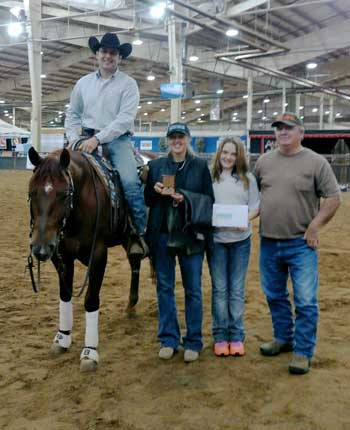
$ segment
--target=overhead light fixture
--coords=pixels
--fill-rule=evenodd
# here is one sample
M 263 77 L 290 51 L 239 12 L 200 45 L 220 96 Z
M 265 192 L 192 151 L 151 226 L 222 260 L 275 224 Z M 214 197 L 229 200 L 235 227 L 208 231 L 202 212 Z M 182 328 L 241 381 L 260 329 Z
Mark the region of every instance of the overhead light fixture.
M 147 104 L 150 105 L 154 102 L 151 101 L 148 101 Z
M 18 36 L 23 32 L 23 28 L 22 23 L 18 22 L 11 22 L 7 27 L 7 29 L 9 36 L 13 37 L 17 37 Z
M 141 109 L 141 105 L 138 105 L 137 109 Z
M 70 104 L 65 104 L 65 107 L 68 108 L 70 107 Z
M 10 13 L 16 17 L 17 19 L 20 16 L 21 12 L 23 9 L 19 6 L 15 6 L 10 9 Z
M 270 99 L 269 98 L 265 98 L 263 101 L 263 103 L 269 103 L 270 101 Z
M 330 111 L 328 109 L 326 112 L 325 110 L 325 115 L 329 115 L 330 113 Z
M 201 108 L 199 107 L 195 109 L 197 110 L 195 111 L 201 111 Z
M 273 112 L 273 116 L 277 116 L 278 114 L 278 112 Z
M 199 57 L 195 55 L 191 55 L 189 58 L 189 61 L 194 62 L 198 61 L 199 59 Z
M 4 104 L 6 102 L 4 100 L 0 100 L 0 104 Z
M 147 80 L 150 81 L 154 81 L 155 79 L 155 77 L 151 71 L 150 73 L 147 77 Z
M 229 37 L 236 37 L 239 33 L 239 31 L 235 29 L 229 29 L 226 31 L 226 35 Z
M 186 111 L 183 111 L 182 114 L 185 115 L 186 113 Z
M 42 78 L 46 78 L 46 74 L 41 74 L 40 77 Z
M 140 39 L 139 34 L 140 33 L 135 33 L 134 40 L 133 38 L 132 44 L 135 46 L 139 46 L 143 44 L 143 41 Z
M 312 111 L 313 112 L 315 113 L 318 112 L 318 108 L 313 108 Z
M 304 116 L 301 116 L 300 119 L 303 120 L 304 118 Z
M 339 112 L 337 112 L 335 116 L 337 117 L 341 117 L 342 114 Z
M 318 64 L 313 62 L 311 62 L 306 65 L 307 69 L 311 69 L 310 70 L 317 68 Z
M 267 120 L 267 118 L 268 117 L 264 116 L 263 115 L 262 120 Z
M 299 109 L 299 110 L 303 110 L 304 108 L 304 106 L 300 106 Z
M 260 114 L 264 111 L 261 109 L 259 111 L 258 109 L 258 114 Z
M 218 94 L 221 94 L 225 91 L 223 89 L 219 89 L 215 92 Z
M 195 104 L 200 104 L 201 102 L 201 100 L 197 99 L 193 102 L 195 102 Z
M 147 116 L 148 116 L 148 113 L 146 112 L 142 115 Z
M 287 107 L 288 105 L 288 103 L 284 103 L 284 107 Z
M 185 118 L 185 116 L 182 116 L 181 119 L 184 120 Z
M 233 115 L 234 116 L 238 116 L 238 112 L 234 112 Z
M 165 112 L 167 110 L 163 108 L 162 107 L 161 112 Z
M 150 10 L 151 17 L 158 19 L 162 18 L 164 16 L 165 12 L 166 4 L 165 2 L 161 2 L 156 5 L 152 6 Z
M 248 97 L 248 95 L 246 93 L 244 96 L 243 94 L 243 99 L 247 99 Z

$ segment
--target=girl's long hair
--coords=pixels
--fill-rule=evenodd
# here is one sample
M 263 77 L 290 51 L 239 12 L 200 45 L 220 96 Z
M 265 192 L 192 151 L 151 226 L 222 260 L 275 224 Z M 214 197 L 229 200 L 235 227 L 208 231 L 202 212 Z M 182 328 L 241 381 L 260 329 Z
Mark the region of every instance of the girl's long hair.
M 247 175 L 248 171 L 248 163 L 246 157 L 244 146 L 242 142 L 239 137 L 231 136 L 220 138 L 217 150 L 213 158 L 211 171 L 212 175 L 214 181 L 219 181 L 222 172 L 222 168 L 220 163 L 220 159 L 223 149 L 224 145 L 227 143 L 231 143 L 235 145 L 237 154 L 235 164 L 232 170 L 232 176 L 238 176 L 243 183 L 245 188 L 249 188 L 249 179 Z

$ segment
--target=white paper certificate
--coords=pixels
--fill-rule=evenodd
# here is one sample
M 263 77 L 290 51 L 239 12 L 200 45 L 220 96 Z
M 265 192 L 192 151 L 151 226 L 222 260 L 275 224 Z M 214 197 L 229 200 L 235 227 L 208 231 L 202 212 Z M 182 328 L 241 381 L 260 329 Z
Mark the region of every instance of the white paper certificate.
M 213 212 L 212 225 L 216 227 L 227 227 L 248 228 L 248 205 L 237 205 L 217 204 L 213 204 Z

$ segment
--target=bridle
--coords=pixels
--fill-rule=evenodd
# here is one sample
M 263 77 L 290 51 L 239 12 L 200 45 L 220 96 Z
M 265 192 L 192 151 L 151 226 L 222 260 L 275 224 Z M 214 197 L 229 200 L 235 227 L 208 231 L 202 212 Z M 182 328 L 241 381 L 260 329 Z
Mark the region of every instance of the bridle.
M 63 240 L 65 233 L 65 228 L 70 214 L 74 207 L 74 183 L 70 172 L 67 168 L 65 171 L 68 179 L 68 185 L 64 193 L 66 197 L 65 202 L 65 207 L 64 214 L 62 218 L 59 223 L 59 228 L 57 234 L 57 238 L 55 250 L 58 260 L 58 264 L 59 272 L 64 273 L 65 267 L 62 257 L 59 252 L 59 243 Z M 40 260 L 37 261 L 37 282 L 36 284 L 34 274 L 33 272 L 34 262 L 31 250 L 27 258 L 27 264 L 25 268 L 29 270 L 33 291 L 37 294 L 40 290 Z M 32 202 L 33 192 L 28 192 L 28 200 L 30 207 L 30 225 L 29 238 L 31 238 L 33 234 L 34 226 L 33 217 Z
M 70 214 L 74 207 L 74 183 L 70 171 L 67 169 L 64 170 L 68 177 L 68 187 L 66 191 L 66 209 L 63 217 L 61 221 L 57 236 L 56 248 L 55 252 L 57 257 L 58 264 L 57 271 L 60 276 L 64 276 L 66 270 L 64 262 L 59 250 L 59 243 L 63 240 L 65 233 L 65 228 Z M 80 297 L 83 293 L 88 283 L 97 237 L 98 228 L 100 219 L 100 202 L 97 190 L 97 186 L 96 182 L 95 173 L 90 163 L 88 163 L 93 183 L 96 200 L 96 215 L 94 232 L 87 269 L 84 281 L 77 295 L 72 294 L 75 297 Z M 36 285 L 33 270 L 34 264 L 31 250 L 27 260 L 28 263 L 25 268 L 29 270 L 33 289 L 35 293 L 38 293 L 40 289 L 40 262 L 38 259 L 38 286 Z M 30 230 L 29 237 L 32 237 L 33 229 L 34 227 L 32 209 L 32 196 L 30 192 L 28 195 L 28 200 L 30 203 Z M 84 153 L 81 154 L 86 157 Z

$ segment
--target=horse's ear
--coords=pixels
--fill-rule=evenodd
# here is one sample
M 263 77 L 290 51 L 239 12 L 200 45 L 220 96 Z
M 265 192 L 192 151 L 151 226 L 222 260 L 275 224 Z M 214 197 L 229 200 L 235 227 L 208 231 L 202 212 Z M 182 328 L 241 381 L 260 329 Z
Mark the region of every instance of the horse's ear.
M 70 156 L 69 151 L 65 148 L 64 147 L 60 156 L 60 164 L 63 169 L 67 169 L 69 165 L 70 161 Z
M 35 149 L 34 147 L 30 147 L 29 151 L 28 152 L 29 159 L 32 164 L 36 167 L 38 167 L 41 163 L 43 160 L 43 159 Z

